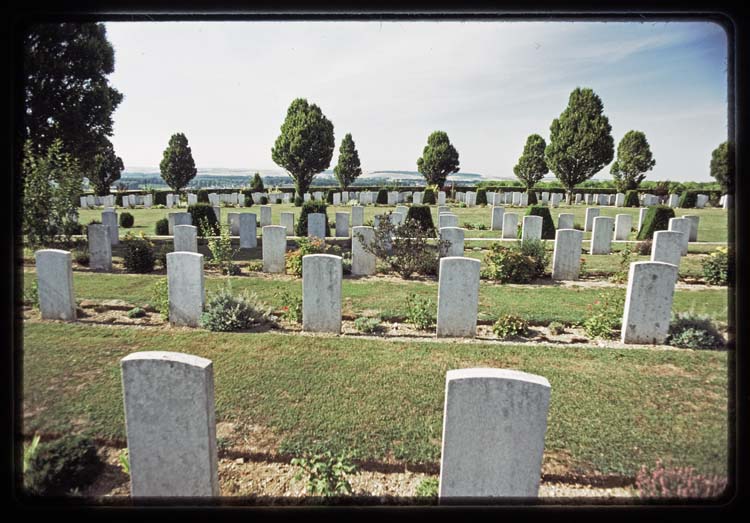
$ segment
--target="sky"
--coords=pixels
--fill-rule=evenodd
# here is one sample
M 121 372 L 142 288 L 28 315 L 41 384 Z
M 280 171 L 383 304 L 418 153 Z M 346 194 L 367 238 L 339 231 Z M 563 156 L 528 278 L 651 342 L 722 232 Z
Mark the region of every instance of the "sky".
M 711 152 L 727 138 L 727 38 L 722 26 L 709 22 L 637 22 L 371 21 L 345 22 L 236 21 L 230 22 L 106 22 L 107 35 L 115 50 L 115 70 L 109 82 L 125 96 L 115 113 L 112 141 L 127 170 L 137 167 L 157 168 L 172 133 L 185 133 L 198 168 L 279 169 L 270 156 L 290 102 L 299 97 L 317 105 L 334 126 L 336 145 L 330 168 L 335 167 L 343 135 L 351 132 L 365 172 L 380 170 L 414 170 L 431 131 L 444 130 L 458 151 L 462 172 L 479 173 L 488 178 L 510 178 L 529 134 L 539 134 L 548 142 L 550 124 L 566 108 L 569 96 L 576 87 L 589 87 L 601 98 L 616 146 L 628 130 L 640 130 L 647 136 L 656 164 L 646 180 L 708 181 Z M 608 165 L 595 178 L 611 178 Z

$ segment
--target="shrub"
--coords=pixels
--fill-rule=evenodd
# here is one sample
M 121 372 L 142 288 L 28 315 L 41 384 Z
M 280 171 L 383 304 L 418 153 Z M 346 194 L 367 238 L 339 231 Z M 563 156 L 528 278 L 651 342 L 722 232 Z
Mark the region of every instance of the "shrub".
M 376 204 L 387 204 L 388 200 L 388 194 L 387 196 L 388 191 L 385 189 L 380 189 L 377 194 L 376 200 Z
M 326 191 L 325 199 L 326 203 L 332 205 L 333 203 L 334 190 L 330 190 L 330 189 Z
M 169 223 L 167 218 L 163 218 L 158 220 L 155 224 L 155 234 L 161 236 L 165 236 L 169 234 Z
M 528 323 L 522 318 L 518 316 L 510 314 L 506 314 L 499 317 L 497 321 L 493 325 L 492 331 L 499 337 L 502 338 L 514 337 L 519 336 L 524 337 L 528 332 Z
M 287 321 L 294 323 L 302 323 L 302 318 L 303 307 L 302 304 L 302 296 L 298 294 L 294 294 L 286 290 L 278 293 L 282 306 L 283 313 L 282 317 Z
M 304 198 L 298 195 L 294 197 L 294 205 L 297 207 L 301 207 L 304 203 Z
M 115 194 L 115 206 L 119 207 L 123 207 L 123 194 L 122 194 L 119 192 Z
M 635 250 L 639 255 L 643 255 L 648 256 L 651 254 L 652 244 L 652 240 L 645 240 L 637 243 L 635 249 Z
M 302 260 L 303 256 L 311 254 L 320 254 L 325 253 L 328 249 L 323 239 L 315 238 L 308 238 L 303 236 L 299 238 L 297 242 L 298 246 L 296 250 L 287 252 L 285 256 L 286 260 L 286 273 L 299 277 L 302 277 Z
M 90 261 L 90 257 L 88 249 L 84 248 L 82 249 L 73 249 L 72 254 L 73 260 L 80 265 L 88 267 Z
M 298 237 L 307 237 L 308 227 L 308 214 L 315 213 L 320 213 L 326 215 L 325 222 L 325 233 L 326 237 L 330 236 L 330 228 L 326 211 L 328 206 L 323 202 L 315 201 L 311 200 L 303 204 L 302 207 L 299 219 L 295 227 L 295 232 Z
M 191 223 L 198 226 L 198 235 L 202 237 L 209 236 L 213 236 L 219 234 L 219 226 L 215 211 L 209 203 L 198 203 L 188 206 L 187 210 L 191 215 Z
M 634 190 L 629 190 L 625 192 L 624 207 L 640 207 L 640 203 L 638 193 L 638 191 Z
M 528 204 L 530 205 L 534 205 L 538 204 L 538 200 L 536 194 L 536 193 L 533 189 L 529 189 L 528 191 L 527 189 L 528 199 Z
M 235 275 L 240 273 L 240 268 L 233 261 L 234 256 L 238 253 L 238 249 L 233 249 L 230 234 L 230 228 L 229 224 L 219 224 L 219 234 L 208 239 L 207 246 L 212 255 L 209 265 L 218 267 L 224 275 Z M 200 221 L 200 227 L 203 231 L 204 236 L 210 235 L 210 227 L 207 220 Z
M 92 483 L 104 468 L 104 464 L 99 457 L 95 446 L 92 440 L 84 436 L 68 434 L 48 443 L 42 443 L 39 447 L 37 453 L 29 461 L 29 466 L 24 475 L 25 484 L 30 492 L 37 495 L 58 496 L 67 494 L 73 489 L 84 487 Z
M 682 195 L 680 196 L 678 204 L 680 208 L 695 208 L 697 201 L 697 192 L 695 191 L 685 190 L 687 191 L 683 191 Z
M 381 330 L 381 326 L 379 318 L 360 317 L 354 321 L 354 325 L 357 331 L 365 333 L 373 333 L 377 332 Z
M 119 217 L 119 225 L 124 228 L 129 228 L 133 226 L 134 222 L 134 218 L 132 214 L 128 212 L 122 212 Z
M 329 451 L 324 453 L 312 455 L 307 454 L 292 459 L 290 464 L 303 468 L 295 476 L 295 480 L 300 480 L 304 472 L 307 476 L 306 490 L 309 495 L 330 496 L 352 493 L 352 488 L 346 475 L 352 474 L 357 468 L 351 463 L 349 454 L 342 454 L 335 456 Z
M 542 277 L 549 262 L 550 256 L 549 252 L 545 249 L 545 245 L 543 241 L 539 240 L 524 240 L 516 243 L 514 247 L 518 249 L 520 253 L 531 258 L 534 263 L 534 277 Z
M 609 277 L 609 281 L 615 283 L 626 283 L 628 279 L 629 270 L 631 262 L 631 257 L 632 251 L 630 244 L 626 244 L 620 253 L 619 269 Z
M 637 474 L 635 484 L 641 498 L 695 498 L 718 497 L 723 493 L 727 485 L 727 479 L 717 475 L 707 476 L 696 474 L 692 467 L 670 468 L 665 468 L 661 460 L 657 460 L 654 470 L 649 470 L 644 464 Z
M 484 189 L 479 189 L 477 190 L 476 199 L 476 205 L 487 205 L 487 199 L 486 190 Z
M 125 249 L 123 260 L 124 266 L 127 272 L 136 273 L 149 273 L 154 270 L 155 260 L 154 249 L 152 243 L 141 234 L 140 237 L 136 237 L 130 233 L 127 233 L 123 241 Z
M 678 347 L 696 349 L 721 349 L 724 345 L 724 340 L 709 317 L 688 312 L 674 314 L 670 323 L 669 333 L 667 344 Z
M 440 479 L 431 477 L 429 478 L 425 478 L 417 485 L 415 493 L 416 497 L 427 497 L 434 498 L 438 496 L 439 480 Z
M 154 205 L 161 205 L 166 206 L 166 195 L 172 191 L 154 191 L 153 195 L 154 195 L 153 201 Z
M 711 253 L 707 258 L 702 261 L 702 271 L 704 280 L 711 285 L 728 285 L 733 279 L 733 268 L 730 264 L 729 252 L 727 248 L 718 248 L 715 252 Z
M 208 191 L 204 189 L 199 189 L 197 192 L 197 203 L 210 203 L 210 201 L 208 195 Z
M 428 205 L 432 205 L 436 204 L 436 194 L 434 190 L 430 188 L 426 188 L 424 191 L 422 200 L 423 204 Z
M 587 306 L 589 313 L 589 317 L 584 321 L 583 326 L 586 333 L 590 338 L 615 339 L 619 333 L 615 332 L 622 327 L 621 326 L 625 300 L 625 296 L 623 291 L 619 289 L 608 289 L 601 292 L 595 302 Z
M 254 192 L 250 189 L 244 189 L 240 191 L 244 198 L 244 206 L 249 207 L 253 206 L 254 200 L 253 202 L 252 192 Z
M 129 318 L 140 318 L 145 316 L 146 314 L 145 310 L 139 307 L 135 307 L 127 312 L 128 319 Z
M 393 225 L 390 220 L 381 220 L 375 230 L 373 242 L 365 242 L 361 234 L 357 233 L 365 251 L 369 252 L 388 265 L 390 269 L 406 279 L 410 278 L 414 273 L 425 275 L 433 275 L 437 273 L 439 261 L 439 252 L 444 252 L 449 245 L 449 241 L 438 239 L 435 245 L 430 245 L 428 241 L 434 239 L 434 233 L 423 229 L 419 222 L 407 218 L 404 224 Z
M 420 330 L 428 330 L 433 326 L 436 320 L 434 311 L 435 305 L 433 301 L 429 298 L 420 296 L 413 293 L 408 295 L 406 299 L 407 311 L 407 321 Z
M 549 208 L 547 206 L 539 205 L 532 205 L 527 208 L 525 215 L 528 216 L 541 216 L 543 220 L 542 225 L 542 239 L 554 239 L 556 230 L 551 215 Z M 520 234 L 520 228 L 519 230 L 519 236 Z
M 673 209 L 667 206 L 661 205 L 657 205 L 648 208 L 646 213 L 640 230 L 636 238 L 638 240 L 652 240 L 654 232 L 668 229 L 669 219 L 675 217 L 675 213 Z
M 267 205 L 269 201 L 268 197 L 264 195 L 260 197 L 260 205 Z
M 251 260 L 247 265 L 248 271 L 253 272 L 262 272 L 263 268 L 263 264 L 262 260 Z
M 496 281 L 502 283 L 529 283 L 537 276 L 539 267 L 539 261 L 521 251 L 521 242 L 510 247 L 503 246 L 501 243 L 497 242 L 491 244 L 485 257 L 485 267 L 482 272 L 484 278 Z M 531 246 L 526 248 L 531 250 Z
M 435 233 L 435 227 L 432 218 L 430 207 L 426 205 L 413 205 L 408 209 L 405 221 L 416 221 L 423 229 L 429 233 Z
M 224 332 L 248 329 L 273 323 L 274 319 L 269 308 L 259 303 L 258 296 L 254 293 L 243 292 L 238 295 L 233 295 L 231 291 L 231 285 L 228 284 L 209 296 L 200 319 L 200 326 L 208 330 Z
M 157 310 L 166 322 L 169 318 L 169 307 L 168 284 L 168 278 L 158 278 L 153 284 L 151 288 L 151 292 L 150 305 Z
M 167 261 L 166 257 L 168 253 L 173 252 L 173 247 L 167 244 L 163 244 L 155 250 L 155 260 L 162 268 L 166 270 L 167 266 Z
M 554 321 L 548 325 L 548 328 L 551 334 L 555 335 L 559 335 L 565 333 L 565 325 L 560 322 Z
M 26 289 L 24 291 L 23 301 L 24 305 L 30 306 L 34 308 L 39 308 L 38 283 L 37 279 L 34 279 L 29 287 Z

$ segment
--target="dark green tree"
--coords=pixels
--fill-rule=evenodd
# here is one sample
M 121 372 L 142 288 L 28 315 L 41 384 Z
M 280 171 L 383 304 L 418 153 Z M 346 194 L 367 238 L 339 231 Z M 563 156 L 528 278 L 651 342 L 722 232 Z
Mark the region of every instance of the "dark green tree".
M 527 191 L 531 192 L 535 184 L 541 180 L 549 171 L 544 157 L 546 145 L 544 138 L 537 134 L 533 134 L 528 137 L 522 154 L 514 168 L 514 173 L 525 186 Z
M 354 142 L 350 133 L 347 133 L 343 139 L 339 151 L 338 163 L 334 169 L 334 173 L 342 190 L 346 190 L 353 181 L 362 174 L 359 156 Z
M 712 156 L 710 164 L 710 175 L 717 180 L 725 194 L 733 192 L 735 172 L 734 163 L 734 147 L 733 143 L 728 141 L 721 144 L 712 152 Z
M 263 192 L 264 190 L 264 185 L 262 179 L 262 178 L 258 172 L 256 172 L 253 178 L 250 186 L 252 191 L 255 192 Z
M 566 189 L 569 203 L 571 198 L 573 189 L 576 185 L 589 179 L 611 161 L 614 156 L 614 144 L 608 119 L 603 113 L 603 105 L 600 98 L 589 88 L 577 88 L 570 94 L 568 106 L 558 118 L 554 119 L 550 128 L 550 142 L 545 149 L 545 162 Z
M 297 98 L 289 106 L 285 120 L 281 127 L 281 133 L 278 137 L 272 150 L 272 158 L 275 163 L 287 170 L 295 182 L 296 193 L 301 196 L 307 192 L 315 175 L 327 168 L 330 164 L 335 145 L 333 124 L 325 117 L 317 105 L 308 103 L 306 99 Z
M 182 133 L 176 133 L 170 138 L 169 143 L 163 154 L 163 158 L 160 164 L 161 176 L 170 188 L 176 191 L 180 191 L 183 188 L 195 177 L 197 172 L 190 148 L 186 136 Z
M 121 158 L 116 155 L 110 141 L 106 139 L 106 146 L 101 149 L 94 157 L 93 168 L 89 175 L 89 181 L 96 195 L 101 196 L 105 196 L 109 194 L 111 185 L 116 181 L 120 179 L 124 166 Z
M 114 49 L 107 39 L 104 23 L 42 23 L 31 25 L 24 38 L 24 57 L 23 64 L 24 94 L 23 141 L 30 140 L 34 155 L 43 156 L 55 140 L 61 140 L 63 151 L 75 158 L 83 175 L 88 177 L 94 167 L 95 155 L 106 146 L 106 138 L 113 134 L 113 113 L 124 97 L 121 93 L 109 85 L 107 78 L 114 70 Z
M 446 181 L 448 175 L 459 171 L 459 153 L 450 142 L 447 133 L 440 131 L 435 131 L 428 137 L 427 144 L 423 150 L 423 155 L 417 161 L 418 170 L 425 178 L 428 184 L 434 184 L 441 190 Z
M 613 176 L 618 193 L 637 189 L 645 177 L 646 173 L 656 165 L 644 132 L 632 130 L 627 132 L 618 145 L 617 152 L 617 159 L 613 164 L 610 171 Z

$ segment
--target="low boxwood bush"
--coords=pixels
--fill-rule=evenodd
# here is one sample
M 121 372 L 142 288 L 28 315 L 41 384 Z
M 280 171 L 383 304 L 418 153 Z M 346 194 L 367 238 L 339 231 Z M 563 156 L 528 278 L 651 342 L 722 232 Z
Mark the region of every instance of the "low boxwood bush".
M 518 316 L 510 314 L 506 314 L 499 317 L 497 321 L 493 325 L 492 330 L 499 338 L 518 337 L 516 336 L 522 337 L 528 334 L 528 322 L 522 318 Z
M 250 189 L 242 189 L 244 190 L 240 191 L 244 198 L 244 202 L 244 206 L 249 207 L 253 206 L 254 200 L 253 202 L 252 192 L 254 192 Z
M 123 242 L 125 250 L 123 260 L 124 265 L 127 272 L 136 273 L 149 273 L 153 271 L 156 260 L 153 245 L 149 240 L 142 236 L 136 237 L 129 232 L 125 237 Z
M 640 207 L 640 203 L 639 198 L 638 191 L 634 190 L 628 190 L 625 194 L 624 207 Z
M 68 434 L 49 442 L 40 444 L 35 455 L 29 460 L 28 467 L 24 474 L 24 483 L 29 492 L 36 495 L 49 496 L 62 496 L 68 494 L 74 489 L 79 489 L 93 483 L 104 468 L 104 464 L 97 454 L 96 446 L 92 440 L 84 436 Z
M 727 248 L 718 248 L 715 252 L 711 253 L 708 257 L 702 261 L 702 271 L 704 280 L 710 285 L 727 285 L 731 282 L 730 273 L 733 277 L 733 271 L 729 272 L 731 268 L 730 263 L 729 252 Z
M 230 284 L 209 295 L 199 325 L 207 330 L 224 332 L 248 329 L 274 323 L 274 318 L 271 313 L 271 309 L 259 302 L 257 295 L 246 291 L 237 295 L 232 294 Z
M 724 344 L 723 338 L 709 317 L 688 312 L 674 314 L 670 324 L 669 333 L 667 344 L 678 347 L 696 349 L 718 349 L 723 348 Z
M 697 195 L 698 193 L 694 191 L 686 190 L 681 195 L 679 199 L 678 204 L 680 208 L 695 208 L 697 201 Z
M 430 188 L 426 188 L 424 191 L 422 200 L 423 204 L 428 205 L 432 205 L 436 204 L 436 191 Z
M 132 214 L 128 212 L 122 212 L 119 217 L 119 225 L 124 228 L 131 228 L 134 223 L 134 218 Z
M 484 189 L 479 189 L 477 190 L 476 199 L 476 205 L 487 205 L 487 199 L 486 190 Z
M 430 233 L 434 233 L 435 229 L 434 223 L 432 219 L 432 215 L 429 206 L 425 205 L 412 205 L 407 212 L 406 221 L 415 221 L 426 231 Z
M 325 233 L 326 237 L 330 236 L 330 227 L 328 223 L 328 217 L 326 212 L 327 208 L 327 204 L 324 202 L 310 200 L 312 201 L 305 202 L 302 206 L 300 216 L 295 226 L 295 232 L 298 237 L 307 237 L 308 218 L 308 214 L 315 213 L 320 213 L 326 215 Z
M 165 236 L 169 234 L 169 227 L 168 218 L 163 218 L 156 221 L 155 226 L 155 234 L 161 236 Z
M 636 238 L 638 240 L 652 240 L 654 232 L 662 230 L 668 230 L 669 219 L 676 217 L 673 209 L 667 206 L 661 205 L 656 205 L 648 208 L 646 213 L 640 230 Z
M 484 257 L 485 266 L 482 270 L 482 277 L 502 283 L 530 283 L 533 279 L 543 275 L 549 260 L 549 253 L 545 250 L 543 242 L 539 240 L 528 240 L 515 243 L 510 246 L 506 246 L 499 242 L 492 243 L 489 247 L 488 252 Z
M 527 209 L 525 216 L 539 216 L 543 218 L 542 227 L 542 239 L 555 239 L 556 230 L 554 224 L 549 208 L 543 205 L 530 205 Z M 518 237 L 520 238 L 522 229 L 519 228 Z
M 377 204 L 387 204 L 388 200 L 388 194 L 387 196 L 388 191 L 385 189 L 380 189 L 377 194 L 376 201 Z
M 210 201 L 208 195 L 209 194 L 207 190 L 203 189 L 199 189 L 197 192 L 197 203 L 210 203 Z
M 166 195 L 171 191 L 154 191 L 153 196 L 154 196 L 153 201 L 154 205 L 162 205 L 166 206 Z
M 270 202 L 269 201 L 268 197 L 264 195 L 260 197 L 259 202 L 260 205 L 266 205 Z
M 219 234 L 219 229 L 217 217 L 212 206 L 208 203 L 197 203 L 189 206 L 187 210 L 191 215 L 192 224 L 198 227 L 198 235 L 204 237 L 206 230 L 203 224 L 206 223 L 209 231 L 214 235 Z

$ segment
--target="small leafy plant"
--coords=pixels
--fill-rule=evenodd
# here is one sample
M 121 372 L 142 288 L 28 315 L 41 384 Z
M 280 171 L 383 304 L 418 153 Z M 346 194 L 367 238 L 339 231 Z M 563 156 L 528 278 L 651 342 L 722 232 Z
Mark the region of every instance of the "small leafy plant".
M 292 459 L 291 464 L 302 468 L 295 476 L 295 480 L 300 480 L 303 474 L 307 475 L 306 491 L 309 495 L 322 496 L 352 495 L 352 487 L 347 477 L 356 471 L 356 466 L 351 463 L 349 455 L 344 453 L 334 457 L 330 451 L 312 455 L 307 454 Z
M 595 302 L 586 306 L 589 312 L 589 316 L 583 323 L 583 327 L 587 335 L 591 338 L 612 339 L 616 338 L 617 334 L 616 330 L 621 327 L 625 300 L 625 295 L 622 289 L 608 289 L 601 292 Z
M 702 262 L 703 279 L 710 285 L 728 285 L 730 278 L 730 264 L 728 248 L 720 247 Z
M 669 330 L 668 344 L 677 347 L 696 349 L 719 349 L 724 346 L 724 342 L 723 338 L 709 317 L 688 312 L 682 312 L 673 315 Z
M 528 322 L 522 318 L 518 316 L 510 314 L 506 314 L 499 317 L 497 321 L 493 325 L 492 331 L 499 337 L 504 339 L 511 337 L 522 337 L 527 335 L 529 327 Z
M 224 275 L 234 275 L 239 274 L 240 270 L 238 266 L 233 262 L 234 257 L 237 253 L 239 249 L 233 249 L 230 234 L 230 228 L 229 224 L 222 224 L 218 225 L 219 232 L 218 236 L 211 236 L 212 230 L 208 220 L 202 219 L 200 225 L 204 236 L 208 237 L 207 244 L 212 256 L 209 263 L 214 266 L 218 267 Z
M 302 314 L 303 310 L 302 297 L 298 294 L 293 293 L 287 290 L 283 290 L 278 295 L 282 304 L 283 315 L 282 316 L 284 320 L 293 323 L 302 323 Z
M 435 498 L 438 496 L 439 482 L 439 478 L 429 477 L 420 481 L 416 488 L 415 495 L 418 497 L 424 497 Z
M 94 442 L 85 436 L 67 434 L 56 440 L 39 445 L 37 451 L 29 460 L 24 475 L 25 486 L 33 494 L 51 496 L 57 496 L 69 494 L 72 489 L 83 487 L 93 482 L 104 467 L 103 463 L 99 457 Z
M 127 447 L 118 454 L 118 459 L 119 465 L 121 469 L 125 474 L 130 475 L 129 453 Z
M 25 289 L 23 299 L 24 305 L 30 306 L 37 309 L 39 308 L 38 280 L 34 279 L 29 287 Z
M 168 284 L 168 278 L 158 278 L 151 287 L 151 298 L 150 303 L 161 315 L 166 322 L 169 318 L 169 307 Z
M 619 269 L 609 277 L 609 281 L 615 283 L 623 283 L 627 282 L 631 260 L 631 256 L 633 252 L 629 244 L 626 244 L 620 253 Z
M 324 240 L 316 237 L 309 238 L 305 237 L 300 237 L 297 241 L 298 249 L 287 252 L 285 256 L 286 260 L 286 269 L 287 273 L 298 277 L 302 277 L 302 259 L 305 255 L 326 253 L 328 250 Z
M 252 328 L 275 322 L 269 308 L 261 303 L 255 293 L 244 292 L 237 295 L 232 294 L 231 284 L 229 283 L 208 297 L 205 309 L 201 316 L 200 323 L 201 327 L 211 331 L 226 332 Z
M 436 320 L 434 311 L 435 307 L 434 302 L 429 298 L 412 293 L 406 297 L 407 311 L 407 321 L 420 330 L 428 330 L 433 326 Z
M 135 307 L 127 312 L 128 319 L 129 318 L 139 318 L 143 317 L 147 314 L 146 313 L 143 309 L 139 307 Z
M 548 328 L 551 334 L 556 335 L 560 335 L 564 333 L 565 333 L 565 325 L 560 322 L 554 321 L 548 325 Z

